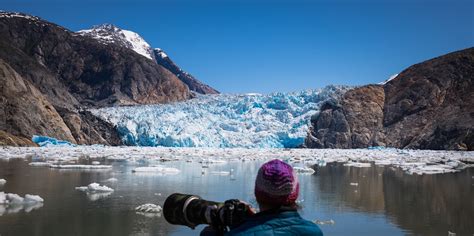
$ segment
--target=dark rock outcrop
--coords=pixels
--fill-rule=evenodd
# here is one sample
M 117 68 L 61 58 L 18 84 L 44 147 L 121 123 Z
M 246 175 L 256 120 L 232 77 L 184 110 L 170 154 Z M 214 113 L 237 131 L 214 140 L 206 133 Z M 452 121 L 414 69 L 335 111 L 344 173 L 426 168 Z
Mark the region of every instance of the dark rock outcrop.
M 474 150 L 474 47 L 464 50 L 448 54 L 410 67 L 401 73 L 394 79 L 383 85 L 369 85 L 350 90 L 337 101 L 323 105 L 320 113 L 312 119 L 312 125 L 305 143 L 308 148 L 360 148 L 372 146 L 386 146 L 399 148 L 430 149 Z
M 16 136 L 30 139 L 33 134 L 45 135 L 79 144 L 121 144 L 114 127 L 81 110 L 86 107 L 164 103 L 185 100 L 192 96 L 187 86 L 168 70 L 148 59 L 125 47 L 109 44 L 103 44 L 93 39 L 70 31 L 64 28 L 35 17 L 18 13 L 0 12 L 0 59 L 2 59 L 0 80 L 2 80 L 2 111 L 5 115 L 1 130 Z

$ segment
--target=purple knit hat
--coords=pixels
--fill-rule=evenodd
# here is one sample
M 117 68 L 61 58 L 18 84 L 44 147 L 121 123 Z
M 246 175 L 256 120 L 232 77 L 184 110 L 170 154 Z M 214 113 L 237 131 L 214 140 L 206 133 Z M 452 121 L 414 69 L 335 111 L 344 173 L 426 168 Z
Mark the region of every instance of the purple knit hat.
M 292 167 L 288 164 L 280 160 L 276 159 L 263 164 L 259 171 L 255 183 L 255 195 L 258 202 L 273 205 L 290 205 L 294 203 L 298 197 L 299 191 L 299 185 L 297 177 L 294 173 Z

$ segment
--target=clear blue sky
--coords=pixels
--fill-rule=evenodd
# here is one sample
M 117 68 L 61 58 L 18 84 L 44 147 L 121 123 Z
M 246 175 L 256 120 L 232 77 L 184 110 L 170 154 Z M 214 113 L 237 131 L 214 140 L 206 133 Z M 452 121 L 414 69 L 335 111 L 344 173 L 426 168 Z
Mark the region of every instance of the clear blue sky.
M 112 23 L 122 28 L 134 31 L 141 35 L 154 47 L 162 47 L 176 63 L 202 81 L 223 92 L 254 92 L 295 91 L 310 88 L 318 88 L 330 84 L 358 85 L 379 82 L 415 63 L 450 52 L 474 46 L 474 1 L 443 0 L 427 1 L 415 0 L 329 1 L 225 1 L 165 1 L 121 0 L 115 1 L 85 0 L 81 1 L 63 0 L 1 0 L 0 9 L 18 11 L 36 15 L 75 31 L 103 23 Z

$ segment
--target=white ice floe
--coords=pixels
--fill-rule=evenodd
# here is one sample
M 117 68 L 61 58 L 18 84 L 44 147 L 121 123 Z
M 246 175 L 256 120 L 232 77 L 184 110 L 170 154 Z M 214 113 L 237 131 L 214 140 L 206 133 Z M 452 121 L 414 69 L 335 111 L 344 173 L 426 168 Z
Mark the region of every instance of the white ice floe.
M 212 162 L 249 161 L 264 161 L 273 159 L 294 160 L 305 165 L 323 163 L 346 163 L 354 167 L 366 167 L 373 164 L 397 167 L 402 168 L 407 174 L 433 174 L 455 172 L 474 166 L 474 152 L 470 151 L 461 152 L 457 151 L 411 150 L 390 149 L 392 148 L 370 150 L 366 149 L 290 149 L 268 148 L 255 149 L 241 148 L 180 148 L 158 147 L 117 147 L 95 146 L 80 146 L 76 147 L 4 147 L 0 149 L 0 159 L 36 157 L 49 163 L 62 163 L 76 161 L 84 157 L 113 159 L 117 157 L 120 161 L 139 160 L 149 163 L 158 163 L 162 158 L 195 162 L 213 160 Z M 30 165 L 50 165 L 51 164 L 37 164 Z
M 353 186 L 358 186 L 359 184 L 355 182 L 351 182 L 350 185 Z
M 30 166 L 37 167 L 51 167 L 49 166 L 53 165 L 53 163 L 43 162 L 33 162 L 29 163 Z
M 0 179 L 0 186 L 2 186 L 6 184 L 8 182 L 4 179 Z
M 208 173 L 211 173 L 209 174 L 216 175 L 222 175 L 220 176 L 230 175 L 230 172 L 228 171 L 212 171 Z
M 49 168 L 66 169 L 110 169 L 113 167 L 110 165 L 53 165 L 55 164 L 49 166 L 51 167 Z
M 90 164 L 95 165 L 100 165 L 100 162 L 98 161 L 92 161 L 92 163 Z
M 344 166 L 349 166 L 356 167 L 360 168 L 371 167 L 371 163 L 367 163 L 355 162 L 347 162 L 349 163 L 345 163 Z
M 97 183 L 92 183 L 87 186 L 76 187 L 75 189 L 81 191 L 89 193 L 95 193 L 108 192 L 112 192 L 115 191 L 111 188 L 104 185 L 101 185 Z
M 315 172 L 315 170 L 311 168 L 307 167 L 293 167 L 293 169 L 296 173 L 303 174 L 314 174 Z
M 153 173 L 172 174 L 176 174 L 180 173 L 180 170 L 175 168 L 167 167 L 159 165 L 154 165 L 156 166 L 138 167 L 132 170 L 132 172 L 138 172 Z

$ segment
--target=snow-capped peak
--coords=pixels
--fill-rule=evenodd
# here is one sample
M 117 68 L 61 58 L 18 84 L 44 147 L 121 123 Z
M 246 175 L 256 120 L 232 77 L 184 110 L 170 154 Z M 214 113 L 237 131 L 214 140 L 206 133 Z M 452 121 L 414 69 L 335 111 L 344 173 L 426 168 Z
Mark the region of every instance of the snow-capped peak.
M 131 49 L 140 54 L 150 59 L 153 59 L 153 51 L 150 46 L 141 36 L 136 33 L 132 31 L 121 29 L 112 24 L 106 24 L 108 23 L 95 26 L 91 29 L 83 30 L 76 32 L 81 35 L 88 36 L 92 37 L 104 43 L 117 43 L 121 45 Z

